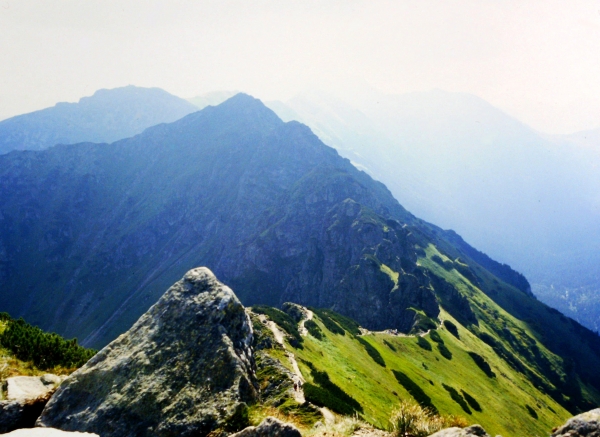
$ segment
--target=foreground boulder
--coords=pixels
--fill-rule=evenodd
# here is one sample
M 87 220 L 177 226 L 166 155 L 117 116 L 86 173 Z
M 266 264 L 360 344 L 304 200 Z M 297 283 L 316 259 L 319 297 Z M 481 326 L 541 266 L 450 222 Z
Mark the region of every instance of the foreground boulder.
M 35 428 L 33 429 L 22 429 L 16 430 L 4 435 L 7 437 L 100 437 L 96 434 L 64 431 L 52 428 Z
M 600 409 L 595 409 L 588 412 L 575 416 L 567 421 L 564 425 L 553 432 L 552 437 L 600 437 Z
M 15 430 L 21 428 L 32 428 L 35 424 L 42 411 L 50 398 L 51 392 L 46 395 L 35 399 L 15 401 L 0 401 L 0 434 Z
M 0 433 L 6 433 L 21 428 L 32 428 L 53 393 L 62 380 L 60 376 L 49 374 L 41 376 L 20 376 L 8 378 L 5 382 L 7 395 L 6 400 L 0 401 Z
M 289 423 L 285 423 L 273 417 L 267 417 L 256 427 L 252 426 L 248 427 L 237 433 L 230 436 L 231 437 L 301 437 L 301 434 L 297 428 Z
M 49 393 L 55 390 L 62 381 L 61 377 L 51 374 L 46 374 L 42 376 L 19 376 L 7 378 L 6 382 L 7 400 L 16 401 L 26 401 L 35 399 L 46 396 Z
M 129 330 L 103 349 L 85 365 L 65 380 L 47 405 L 38 421 L 38 426 L 97 433 L 103 437 L 116 436 L 204 436 L 214 429 L 236 430 L 243 428 L 247 402 L 253 401 L 256 397 L 254 368 L 251 350 L 252 332 L 250 321 L 243 307 L 231 289 L 220 283 L 208 268 L 197 268 L 186 273 L 183 279 L 173 285 Z
M 476 424 L 465 428 L 454 427 L 441 430 L 431 435 L 430 437 L 490 437 L 484 429 L 479 425 Z

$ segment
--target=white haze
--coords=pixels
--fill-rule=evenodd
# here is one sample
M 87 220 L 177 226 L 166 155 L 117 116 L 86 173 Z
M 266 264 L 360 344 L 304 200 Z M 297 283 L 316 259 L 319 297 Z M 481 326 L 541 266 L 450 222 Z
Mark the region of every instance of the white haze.
M 303 90 L 317 88 L 335 92 L 350 99 L 368 87 L 390 94 L 434 89 L 475 94 L 536 129 L 548 133 L 567 133 L 600 127 L 600 1 L 507 0 L 437 1 L 310 0 L 292 1 L 78 1 L 26 1 L 0 0 L 0 119 L 49 106 L 59 101 L 74 101 L 101 88 L 112 88 L 129 84 L 160 87 L 178 96 L 189 97 L 220 89 L 244 91 L 265 100 L 287 100 Z

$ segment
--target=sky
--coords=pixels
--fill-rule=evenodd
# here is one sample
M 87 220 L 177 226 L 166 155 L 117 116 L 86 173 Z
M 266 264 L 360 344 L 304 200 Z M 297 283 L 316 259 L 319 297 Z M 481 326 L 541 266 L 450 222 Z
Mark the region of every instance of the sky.
M 57 101 L 75 101 L 100 89 L 131 85 L 162 88 L 181 97 L 191 97 L 215 90 L 241 90 L 264 100 L 285 100 L 302 91 L 316 88 L 348 96 L 370 87 L 389 94 L 435 89 L 475 94 L 543 133 L 568 133 L 600 127 L 600 0 L 447 0 L 443 1 L 415 0 L 297 0 L 95 1 L 0 0 L 0 119 L 54 105 Z

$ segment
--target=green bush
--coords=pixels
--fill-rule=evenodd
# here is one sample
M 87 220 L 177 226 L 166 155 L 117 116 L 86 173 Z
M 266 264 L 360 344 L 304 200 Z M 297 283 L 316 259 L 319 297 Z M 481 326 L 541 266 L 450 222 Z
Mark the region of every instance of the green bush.
M 317 323 L 312 320 L 306 320 L 304 324 L 305 328 L 307 329 L 308 333 L 318 340 L 322 340 L 324 337 L 322 332 Z
M 469 394 L 463 390 L 461 390 L 461 392 L 464 398 L 472 409 L 481 413 L 482 409 L 480 405 L 476 399 Z
M 362 406 L 353 398 L 330 380 L 328 374 L 323 371 L 319 371 L 310 363 L 303 361 L 311 370 L 311 374 L 314 384 L 308 382 L 303 385 L 303 389 L 306 400 L 316 405 L 328 408 L 340 414 L 351 415 L 357 412 L 363 412 Z
M 293 347 L 302 348 L 302 344 L 303 340 L 299 333 L 297 324 L 289 315 L 278 309 L 271 307 L 262 305 L 252 306 L 252 311 L 256 313 L 266 315 L 269 319 L 275 323 L 288 334 L 291 336 L 290 343 Z
M 498 343 L 494 337 L 493 337 L 489 334 L 488 333 L 479 331 L 477 334 L 482 341 L 490 346 L 495 349 L 499 347 Z
M 355 336 L 360 335 L 360 326 L 357 322 L 350 318 L 342 315 L 331 310 L 327 309 L 320 309 L 320 316 L 324 314 L 341 326 L 344 330 Z
M 362 344 L 366 351 L 373 360 L 378 364 L 383 367 L 386 367 L 386 364 L 383 358 L 377 349 L 366 340 L 365 339 L 361 337 L 357 337 L 357 340 Z
M 40 329 L 25 322 L 22 318 L 15 320 L 5 313 L 0 313 L 0 319 L 7 324 L 6 328 L 0 336 L 0 346 L 9 350 L 19 359 L 23 361 L 31 361 L 38 368 L 44 370 L 51 369 L 58 366 L 69 368 L 80 367 L 96 354 L 96 350 L 85 348 L 77 344 L 77 339 L 67 340 L 55 333 L 47 333 Z
M 422 348 L 425 350 L 430 351 L 432 351 L 432 346 L 424 337 L 418 336 L 417 337 L 417 344 Z
M 474 352 L 468 352 L 471 357 L 480 369 L 489 377 L 496 377 L 496 376 L 487 362 L 483 357 Z
M 527 405 L 525 405 L 526 408 L 528 412 L 534 419 L 538 419 L 538 417 L 537 413 L 531 406 Z
M 345 335 L 345 330 L 328 315 L 326 310 L 318 309 L 311 309 L 321 320 L 323 324 L 330 332 L 341 335 Z
M 399 382 L 422 407 L 429 409 L 437 414 L 437 409 L 432 402 L 430 397 L 424 392 L 418 384 L 417 384 L 404 373 L 396 370 L 392 370 L 393 373 L 398 382 Z
M 432 330 L 431 332 L 430 330 L 430 337 L 432 341 L 443 344 L 444 342 L 440 335 L 439 334 L 436 330 Z
M 452 270 L 455 264 L 451 261 L 444 261 L 441 257 L 437 255 L 432 255 L 431 259 L 443 268 L 448 271 Z
M 298 305 L 288 302 L 282 304 L 282 311 L 289 315 L 294 321 L 298 323 L 304 318 L 304 314 L 300 307 Z
M 392 351 L 397 352 L 397 350 L 395 346 L 391 343 L 386 340 L 383 340 L 384 344 L 386 344 L 386 346 L 390 348 Z
M 436 322 L 421 311 L 416 312 L 415 321 L 412 327 L 410 332 L 414 334 L 416 333 L 425 332 L 432 330 L 436 330 L 437 326 Z
M 442 384 L 443 388 L 448 392 L 453 400 L 459 404 L 464 411 L 468 414 L 472 414 L 472 412 L 469 407 L 467 403 L 460 393 L 456 392 L 458 391 L 452 387 L 445 384 Z
M 444 343 L 438 343 L 437 346 L 438 350 L 443 357 L 449 360 L 451 360 L 453 356 L 451 351 L 446 347 Z
M 456 326 L 452 321 L 448 320 L 444 320 L 443 323 L 445 327 L 448 331 L 449 332 L 458 339 L 460 339 L 457 327 Z

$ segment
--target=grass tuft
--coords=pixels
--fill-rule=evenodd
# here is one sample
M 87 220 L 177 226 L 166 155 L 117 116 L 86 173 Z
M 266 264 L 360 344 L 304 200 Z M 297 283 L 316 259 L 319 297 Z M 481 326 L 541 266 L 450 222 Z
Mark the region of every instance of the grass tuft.
M 445 428 L 454 427 L 463 428 L 469 424 L 465 419 L 459 416 L 442 416 L 437 414 L 431 410 L 413 402 L 403 401 L 392 413 L 390 420 L 390 430 L 394 433 L 396 437 L 404 437 L 408 436 L 417 437 L 426 437 Z

